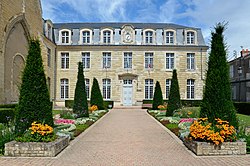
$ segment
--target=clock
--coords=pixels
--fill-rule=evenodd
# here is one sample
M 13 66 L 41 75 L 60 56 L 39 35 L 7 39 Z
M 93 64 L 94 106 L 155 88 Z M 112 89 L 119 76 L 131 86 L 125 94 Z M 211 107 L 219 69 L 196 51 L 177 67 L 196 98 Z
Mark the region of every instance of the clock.
M 132 38 L 130 33 L 126 33 L 125 36 L 125 40 L 126 42 L 130 42 Z

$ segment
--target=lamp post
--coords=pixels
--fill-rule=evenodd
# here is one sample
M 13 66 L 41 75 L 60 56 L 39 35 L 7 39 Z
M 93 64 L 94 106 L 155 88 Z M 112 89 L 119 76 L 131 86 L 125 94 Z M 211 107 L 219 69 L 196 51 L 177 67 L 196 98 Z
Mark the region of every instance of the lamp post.
M 238 68 L 239 82 L 239 98 L 238 99 L 240 103 L 241 100 L 241 78 L 242 72 L 242 68 L 240 65 Z

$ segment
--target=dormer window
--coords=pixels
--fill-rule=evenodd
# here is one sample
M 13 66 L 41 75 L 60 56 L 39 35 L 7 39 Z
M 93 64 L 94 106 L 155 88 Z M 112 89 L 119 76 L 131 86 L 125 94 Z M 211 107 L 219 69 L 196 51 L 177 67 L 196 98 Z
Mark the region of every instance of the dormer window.
M 52 29 L 51 25 L 48 24 L 47 29 L 47 36 L 50 40 L 51 39 L 52 33 Z
M 174 32 L 172 31 L 166 31 L 166 44 L 174 44 Z
M 103 31 L 103 43 L 111 43 L 111 31 L 107 30 Z
M 153 32 L 151 31 L 146 31 L 145 34 L 145 43 L 148 44 L 152 44 L 153 42 Z
M 191 31 L 188 31 L 187 34 L 186 38 L 187 36 L 186 40 L 187 38 L 187 44 L 195 44 L 195 33 Z
M 61 41 L 61 43 L 64 44 L 69 44 L 71 40 L 70 32 L 72 31 L 68 30 L 61 30 L 60 34 L 61 36 L 60 35 Z
M 82 33 L 82 37 L 83 43 L 90 43 L 90 32 L 88 31 L 83 31 Z

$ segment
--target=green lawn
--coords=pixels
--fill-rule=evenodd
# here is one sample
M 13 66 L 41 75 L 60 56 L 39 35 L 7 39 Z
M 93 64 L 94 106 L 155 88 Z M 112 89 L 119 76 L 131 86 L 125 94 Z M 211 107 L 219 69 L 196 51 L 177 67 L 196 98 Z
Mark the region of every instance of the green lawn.
M 239 125 L 242 126 L 243 125 L 250 126 L 250 116 L 249 115 L 237 114 L 237 116 L 239 119 Z

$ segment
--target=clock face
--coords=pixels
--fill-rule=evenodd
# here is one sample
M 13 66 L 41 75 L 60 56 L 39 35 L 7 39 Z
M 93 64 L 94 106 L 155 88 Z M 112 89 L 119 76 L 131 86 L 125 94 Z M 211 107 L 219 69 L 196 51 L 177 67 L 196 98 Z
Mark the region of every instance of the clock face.
M 125 40 L 128 42 L 130 42 L 132 38 L 130 33 L 126 33 L 125 36 Z

